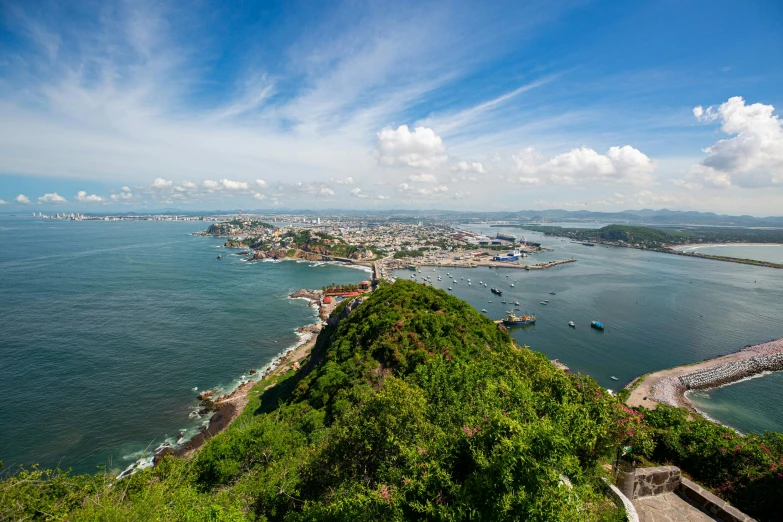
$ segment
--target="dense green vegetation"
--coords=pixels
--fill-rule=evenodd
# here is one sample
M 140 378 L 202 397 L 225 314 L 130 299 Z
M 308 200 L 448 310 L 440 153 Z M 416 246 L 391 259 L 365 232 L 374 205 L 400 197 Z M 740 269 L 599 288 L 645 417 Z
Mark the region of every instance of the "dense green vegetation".
M 0 482 L 0 519 L 69 520 L 466 520 L 621 520 L 622 512 L 602 495 L 600 463 L 612 457 L 619 446 L 631 445 L 635 456 L 681 465 L 697 479 L 720 490 L 741 508 L 762 520 L 775 520 L 783 482 L 777 473 L 783 457 L 783 439 L 778 434 L 742 437 L 706 422 L 688 422 L 681 411 L 663 408 L 651 413 L 631 410 L 600 388 L 591 378 L 558 371 L 543 355 L 515 345 L 506 332 L 464 302 L 444 292 L 408 281 L 382 286 L 346 317 L 347 301 L 339 304 L 302 369 L 259 383 L 250 393 L 248 406 L 234 424 L 211 440 L 190 460 L 166 456 L 158 466 L 119 481 L 111 474 L 71 476 L 57 471 L 24 470 Z
M 732 430 L 702 419 L 687 421 L 688 412 L 683 409 L 660 405 L 656 410 L 645 411 L 645 422 L 650 428 L 656 445 L 651 457 L 656 461 L 671 463 L 684 469 L 697 481 L 711 488 L 720 496 L 748 514 L 760 520 L 783 520 L 783 434 L 771 432 L 741 436 Z
M 600 229 L 568 228 L 553 226 L 519 225 L 518 227 L 554 236 L 568 237 L 579 241 L 596 240 L 619 243 L 636 244 L 649 248 L 659 248 L 666 244 L 742 242 L 775 243 L 783 242 L 783 229 L 762 229 L 707 227 L 654 227 L 619 225 L 609 225 Z
M 554 368 L 544 356 L 515 346 L 507 334 L 464 302 L 440 291 L 408 281 L 382 287 L 338 325 L 325 328 L 309 361 L 296 373 L 265 391 L 266 382 L 255 388 L 244 414 L 225 432 L 211 439 L 190 461 L 168 457 L 157 467 L 119 481 L 108 475 L 77 476 L 55 473 L 46 481 L 38 470 L 24 471 L 0 483 L 0 518 L 96 520 L 128 519 L 149 520 L 398 520 L 410 519 L 543 520 L 618 520 L 619 512 L 600 492 L 597 461 L 634 437 L 627 428 L 638 420 L 588 378 L 566 374 Z

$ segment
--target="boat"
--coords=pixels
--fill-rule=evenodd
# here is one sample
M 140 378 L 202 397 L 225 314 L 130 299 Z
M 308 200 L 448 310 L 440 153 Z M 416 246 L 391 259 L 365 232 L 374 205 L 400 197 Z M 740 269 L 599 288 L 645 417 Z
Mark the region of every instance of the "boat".
M 539 304 L 545 305 L 549 304 L 545 301 L 543 301 Z
M 506 304 L 506 300 L 505 299 L 501 301 L 503 304 Z
M 552 292 L 551 290 L 550 295 L 556 295 L 556 294 L 553 290 Z
M 452 291 L 452 287 L 448 287 L 448 290 L 451 291 Z
M 471 286 L 472 286 L 471 282 L 469 280 L 468 285 Z
M 513 283 L 509 286 L 514 287 L 515 285 Z
M 513 261 L 518 259 L 522 257 L 522 253 L 519 249 L 515 249 L 504 254 L 499 254 L 493 257 L 493 261 Z
M 592 321 L 591 323 L 591 327 L 600 330 L 604 330 L 604 326 L 602 322 L 598 321 Z
M 481 312 L 483 313 L 487 313 L 487 310 L 486 309 L 482 309 Z
M 575 328 L 575 325 L 574 321 L 569 321 L 568 325 L 571 327 Z
M 550 301 L 545 299 L 544 302 L 548 304 L 549 302 Z
M 513 304 L 517 306 L 521 305 L 520 304 L 518 301 L 514 301 L 514 302 Z
M 491 287 L 491 292 L 497 295 L 502 296 L 502 291 L 499 289 L 495 287 L 493 287 L 492 289 Z
M 524 325 L 533 324 L 537 321 L 535 315 L 529 315 L 525 314 L 521 316 L 517 316 L 511 313 L 507 317 L 502 320 L 502 324 L 511 326 L 516 325 Z
M 595 244 L 590 242 L 583 242 L 582 245 L 587 246 L 591 246 L 589 247 L 595 246 Z
M 222 255 L 218 255 L 217 258 L 218 259 L 222 259 Z
M 615 376 L 611 376 L 610 378 L 615 381 L 616 381 L 620 380 Z

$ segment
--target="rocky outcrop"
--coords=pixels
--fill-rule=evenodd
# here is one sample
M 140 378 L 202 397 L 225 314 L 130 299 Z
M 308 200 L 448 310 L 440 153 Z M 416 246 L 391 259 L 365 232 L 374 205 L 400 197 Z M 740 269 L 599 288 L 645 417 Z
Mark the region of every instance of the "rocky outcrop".
M 208 398 L 213 396 L 217 391 L 217 389 L 214 389 L 210 390 L 205 390 L 199 393 L 198 395 L 198 399 L 202 401 Z
M 330 316 L 328 320 L 328 326 L 337 326 L 339 322 L 348 317 L 348 315 L 360 305 L 367 297 L 358 297 L 349 302 L 338 314 Z
M 289 295 L 289 297 L 293 299 L 298 298 L 304 298 L 308 299 L 312 301 L 320 301 L 322 294 L 322 292 L 318 290 L 299 289 Z
M 229 240 L 224 243 L 225 248 L 226 247 L 233 248 L 241 248 L 245 246 L 244 244 L 238 241 L 233 241 Z

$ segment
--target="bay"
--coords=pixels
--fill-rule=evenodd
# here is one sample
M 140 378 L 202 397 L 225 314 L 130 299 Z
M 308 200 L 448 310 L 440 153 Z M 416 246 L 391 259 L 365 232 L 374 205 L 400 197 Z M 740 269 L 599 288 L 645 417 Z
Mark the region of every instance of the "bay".
M 524 264 L 574 257 L 577 262 L 542 270 L 467 268 L 453 269 L 424 267 L 418 277 L 431 276 L 432 284 L 464 299 L 493 319 L 503 318 L 515 300 L 520 302 L 520 311 L 536 314 L 537 324 L 527 327 L 512 327 L 510 332 L 517 341 L 569 366 L 571 370 L 592 376 L 604 387 L 617 390 L 634 377 L 657 370 L 700 361 L 783 336 L 783 324 L 780 312 L 783 308 L 783 270 L 624 248 L 598 245 L 590 247 L 566 240 L 516 228 L 502 227 L 490 229 L 492 234 L 499 231 L 522 235 L 551 249 L 522 260 Z M 759 385 L 766 377 L 742 383 L 740 390 L 722 403 L 740 412 L 753 404 L 773 404 L 783 399 L 783 391 L 777 386 Z M 740 431 L 783 430 L 783 415 L 775 408 L 767 410 L 762 423 L 754 416 L 730 419 Z M 589 328 L 593 319 L 605 323 L 604 332 Z M 484 225 L 462 225 L 467 229 L 489 233 Z M 494 285 L 505 292 L 500 298 L 489 291 Z M 402 270 L 393 275 L 410 279 L 411 272 Z M 447 271 L 457 279 L 456 286 L 446 275 Z M 715 418 L 723 422 L 721 414 L 716 412 Z M 577 328 L 567 326 L 572 319 Z
M 234 250 L 221 248 L 224 239 L 191 235 L 209 225 L 203 222 L 139 222 L 63 221 L 4 216 L 0 218 L 0 379 L 4 406 L 0 410 L 0 458 L 7 467 L 19 464 L 71 468 L 76 472 L 93 472 L 98 465 L 122 470 L 165 440 L 174 441 L 180 432 L 192 435 L 206 419 L 189 419 L 188 414 L 199 403 L 192 388 L 230 390 L 252 369 L 262 368 L 277 354 L 298 341 L 296 328 L 315 321 L 315 313 L 304 300 L 288 300 L 287 295 L 298 287 L 319 288 L 330 283 L 349 284 L 369 278 L 368 272 L 336 265 L 292 262 L 243 262 Z

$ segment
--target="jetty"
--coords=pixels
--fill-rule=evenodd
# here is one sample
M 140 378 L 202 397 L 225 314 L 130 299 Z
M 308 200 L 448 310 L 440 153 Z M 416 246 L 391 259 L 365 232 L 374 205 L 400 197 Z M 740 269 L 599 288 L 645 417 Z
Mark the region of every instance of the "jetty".
M 688 390 L 712 388 L 734 382 L 766 372 L 783 371 L 783 338 L 765 343 L 746 347 L 736 352 L 691 365 L 685 365 L 649 374 L 635 379 L 625 387 L 632 392 L 625 403 L 632 407 L 643 406 L 653 410 L 659 404 L 666 404 L 695 410 L 685 395 Z

